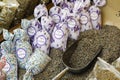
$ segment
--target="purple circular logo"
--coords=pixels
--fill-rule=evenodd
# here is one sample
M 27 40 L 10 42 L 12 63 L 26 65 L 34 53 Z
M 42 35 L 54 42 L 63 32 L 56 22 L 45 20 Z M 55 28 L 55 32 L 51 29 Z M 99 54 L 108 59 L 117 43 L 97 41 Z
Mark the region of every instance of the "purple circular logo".
M 27 30 L 28 35 L 31 36 L 35 35 L 36 31 L 34 27 L 30 26 Z
M 61 21 L 61 17 L 59 15 L 55 14 L 52 15 L 53 21 L 57 23 Z
M 7 61 L 6 64 L 3 69 L 3 71 L 8 72 L 9 72 L 9 71 L 11 67 L 9 63 Z
M 92 12 L 91 12 L 90 16 L 92 20 L 97 20 L 98 18 L 98 13 L 94 11 Z
M 64 32 L 60 29 L 57 29 L 54 34 L 54 35 L 56 39 L 60 39 L 64 36 Z
M 84 15 L 83 14 L 80 18 L 82 24 L 87 24 L 88 22 L 88 17 Z
M 67 24 L 69 28 L 74 28 L 76 25 L 76 21 L 73 19 L 68 19 Z
M 21 48 L 17 50 L 17 53 L 18 57 L 22 59 L 25 58 L 26 54 L 26 51 L 22 48 Z
M 38 36 L 36 40 L 37 40 L 37 44 L 41 46 L 45 44 L 46 42 L 46 37 L 43 35 L 39 35 L 41 36 Z

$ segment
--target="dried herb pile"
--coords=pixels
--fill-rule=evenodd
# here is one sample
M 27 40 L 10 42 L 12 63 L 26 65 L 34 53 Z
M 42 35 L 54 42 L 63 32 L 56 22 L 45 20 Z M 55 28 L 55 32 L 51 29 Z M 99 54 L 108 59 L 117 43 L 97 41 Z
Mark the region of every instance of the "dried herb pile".
M 99 41 L 95 41 L 95 39 L 93 38 L 83 38 L 83 39 L 79 41 L 79 44 L 74 53 L 71 57 L 70 62 L 70 66 L 73 68 L 82 68 L 86 66 L 95 56 L 99 46 Z

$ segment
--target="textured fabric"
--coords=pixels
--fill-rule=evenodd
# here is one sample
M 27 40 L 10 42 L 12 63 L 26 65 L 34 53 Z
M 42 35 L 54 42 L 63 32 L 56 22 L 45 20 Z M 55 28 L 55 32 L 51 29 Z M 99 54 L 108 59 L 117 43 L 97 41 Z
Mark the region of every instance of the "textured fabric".
M 67 26 L 64 22 L 63 22 L 56 24 L 56 25 L 53 31 L 51 41 L 51 47 L 56 48 L 58 48 L 64 51 L 66 50 L 67 41 L 69 33 Z
M 15 47 L 17 60 L 18 60 L 18 65 L 20 68 L 25 69 L 26 62 L 27 62 L 30 57 L 32 53 L 32 48 L 29 42 L 27 41 L 22 40 L 18 40 L 16 43 Z
M 101 27 L 101 10 L 96 6 L 92 6 L 89 8 L 89 12 L 92 24 L 93 28 L 99 30 Z
M 25 30 L 19 28 L 17 29 L 16 29 L 12 32 L 14 32 L 14 40 L 13 41 L 15 45 L 17 40 L 22 40 L 29 41 L 29 37 L 25 31 Z
M 39 31 L 35 34 L 33 42 L 33 44 L 34 49 L 37 48 L 45 53 L 45 54 L 49 54 L 50 46 L 50 36 L 46 30 L 44 29 L 43 29 Z
M 62 9 L 60 13 L 61 19 L 62 22 L 66 21 L 68 15 L 70 15 L 70 11 L 67 7 L 63 9 Z
M 106 6 L 106 0 L 93 0 L 93 1 L 96 6 L 103 7 L 105 4 Z
M 33 76 L 30 70 L 28 70 L 23 77 L 23 80 L 34 80 Z
M 53 6 L 50 10 L 49 13 L 55 23 L 57 23 L 61 22 L 61 18 L 60 14 L 61 10 L 61 7 L 57 6 Z
M 26 64 L 26 73 L 28 71 L 29 73 L 29 70 L 31 70 L 30 73 L 31 71 L 32 75 L 35 75 L 43 71 L 48 63 L 49 63 L 51 59 L 50 58 L 50 57 L 37 48 L 38 49 L 35 49 L 34 53 L 32 55 L 29 59 Z M 29 74 L 28 76 L 30 76 Z
M 67 26 L 69 30 L 69 37 L 72 39 L 77 40 L 80 33 L 80 26 L 81 28 L 79 21 L 73 16 L 69 16 L 67 19 Z M 73 13 L 73 15 L 74 15 L 74 14 Z
M 52 0 L 52 2 L 55 6 L 56 5 L 60 3 L 64 1 L 62 0 Z
M 21 25 L 22 27 L 25 31 L 29 37 L 30 39 L 30 43 L 32 46 L 34 38 L 34 37 L 36 33 L 40 30 L 42 30 L 42 26 L 40 22 L 38 21 L 40 20 L 35 19 L 29 20 L 23 19 Z
M 14 45 L 17 61 L 18 59 L 18 64 L 20 68 L 25 69 L 26 61 L 28 60 L 32 53 L 32 48 L 29 42 L 29 38 L 26 32 L 22 29 L 15 29 L 14 32 L 15 37 L 14 40 Z
M 14 45 L 12 41 L 13 35 L 6 30 L 3 30 L 3 37 L 7 40 L 1 43 L 1 49 L 2 57 L 5 57 L 6 59 L 6 64 L 4 68 L 3 69 L 4 73 L 5 71 L 6 76 L 6 80 L 17 80 L 18 79 L 17 76 L 17 60 L 14 53 Z
M 89 8 L 89 12 L 92 24 L 93 28 L 99 30 L 101 27 L 101 21 L 102 23 L 101 18 L 101 11 L 99 7 L 101 7 L 105 5 L 106 4 L 106 0 L 93 0 L 94 5 L 93 5 Z
M 48 15 L 48 12 L 46 7 L 45 4 L 40 4 L 37 6 L 36 7 L 34 10 L 34 17 L 38 19 L 42 17 L 44 15 Z
M 27 30 L 27 29 L 29 26 L 31 21 L 26 19 L 22 19 L 21 22 L 21 28 L 25 30 L 26 32 Z
M 88 30 L 92 29 L 92 25 L 91 21 L 90 16 L 87 10 L 82 10 L 82 12 L 80 14 L 80 18 L 81 30 L 82 32 Z
M 72 2 L 64 1 L 62 2 L 61 2 L 60 6 L 62 9 L 67 8 L 71 11 L 69 12 L 72 12 L 74 5 L 74 3 Z
M 0 80 L 5 80 L 5 73 L 1 70 L 5 67 L 6 63 L 6 58 L 5 57 L 1 57 L 0 62 Z
M 81 11 L 82 10 L 89 7 L 90 5 L 90 0 L 76 0 L 74 4 L 73 12 L 76 13 L 80 13 Z
M 51 34 L 54 28 L 54 23 L 51 17 L 49 16 L 42 16 L 41 18 L 41 22 L 42 28 L 46 29 L 46 31 L 50 34 Z
M 42 26 L 40 22 L 38 22 L 40 21 L 36 19 L 32 19 L 30 22 L 30 23 L 27 29 L 27 33 L 31 39 L 35 34 L 36 34 L 36 32 L 42 29 Z M 27 26 L 27 25 L 26 24 L 26 26 Z

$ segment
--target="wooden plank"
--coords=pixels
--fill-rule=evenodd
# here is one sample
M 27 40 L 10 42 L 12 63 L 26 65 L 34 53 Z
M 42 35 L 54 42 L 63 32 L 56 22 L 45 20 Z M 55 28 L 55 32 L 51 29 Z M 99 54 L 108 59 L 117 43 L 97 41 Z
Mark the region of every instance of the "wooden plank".
M 10 29 L 9 28 L 9 32 L 13 33 L 13 30 L 21 27 L 19 23 L 18 25 L 15 26 Z M 47 6 L 48 10 L 53 6 L 52 2 L 51 4 L 50 2 Z M 1 34 L 0 37 L 0 41 L 1 43 L 4 39 L 3 38 L 3 34 Z M 29 17 L 26 19 L 30 19 L 33 18 L 33 15 Z

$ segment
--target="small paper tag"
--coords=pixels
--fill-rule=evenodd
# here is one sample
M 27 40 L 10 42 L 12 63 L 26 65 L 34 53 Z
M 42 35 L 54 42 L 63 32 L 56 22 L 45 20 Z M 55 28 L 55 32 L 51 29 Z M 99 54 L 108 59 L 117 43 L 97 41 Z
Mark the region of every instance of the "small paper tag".
M 23 49 L 21 48 L 17 50 L 17 53 L 18 57 L 22 59 L 25 58 L 26 54 L 26 51 Z
M 55 21 L 57 23 L 61 21 L 61 17 L 59 15 L 55 14 L 53 16 L 52 14 L 53 21 Z
M 34 27 L 30 26 L 32 27 L 29 27 L 27 31 L 29 36 L 31 36 L 35 35 L 36 31 Z
M 73 19 L 68 19 L 67 23 L 68 27 L 73 28 L 76 26 L 76 21 Z
M 7 61 L 6 64 L 3 69 L 3 71 L 8 72 L 10 69 L 10 65 Z
M 93 11 L 90 15 L 91 19 L 93 20 L 97 20 L 98 19 L 98 15 L 97 12 Z
M 81 19 L 81 23 L 83 24 L 87 24 L 88 22 L 88 17 L 84 15 L 82 15 L 80 19 Z
M 64 32 L 60 29 L 59 29 L 55 31 L 55 35 L 54 33 L 56 39 L 60 39 L 63 38 Z
M 41 35 L 37 37 L 37 44 L 40 45 L 45 45 L 46 41 L 46 37 L 43 35 Z

